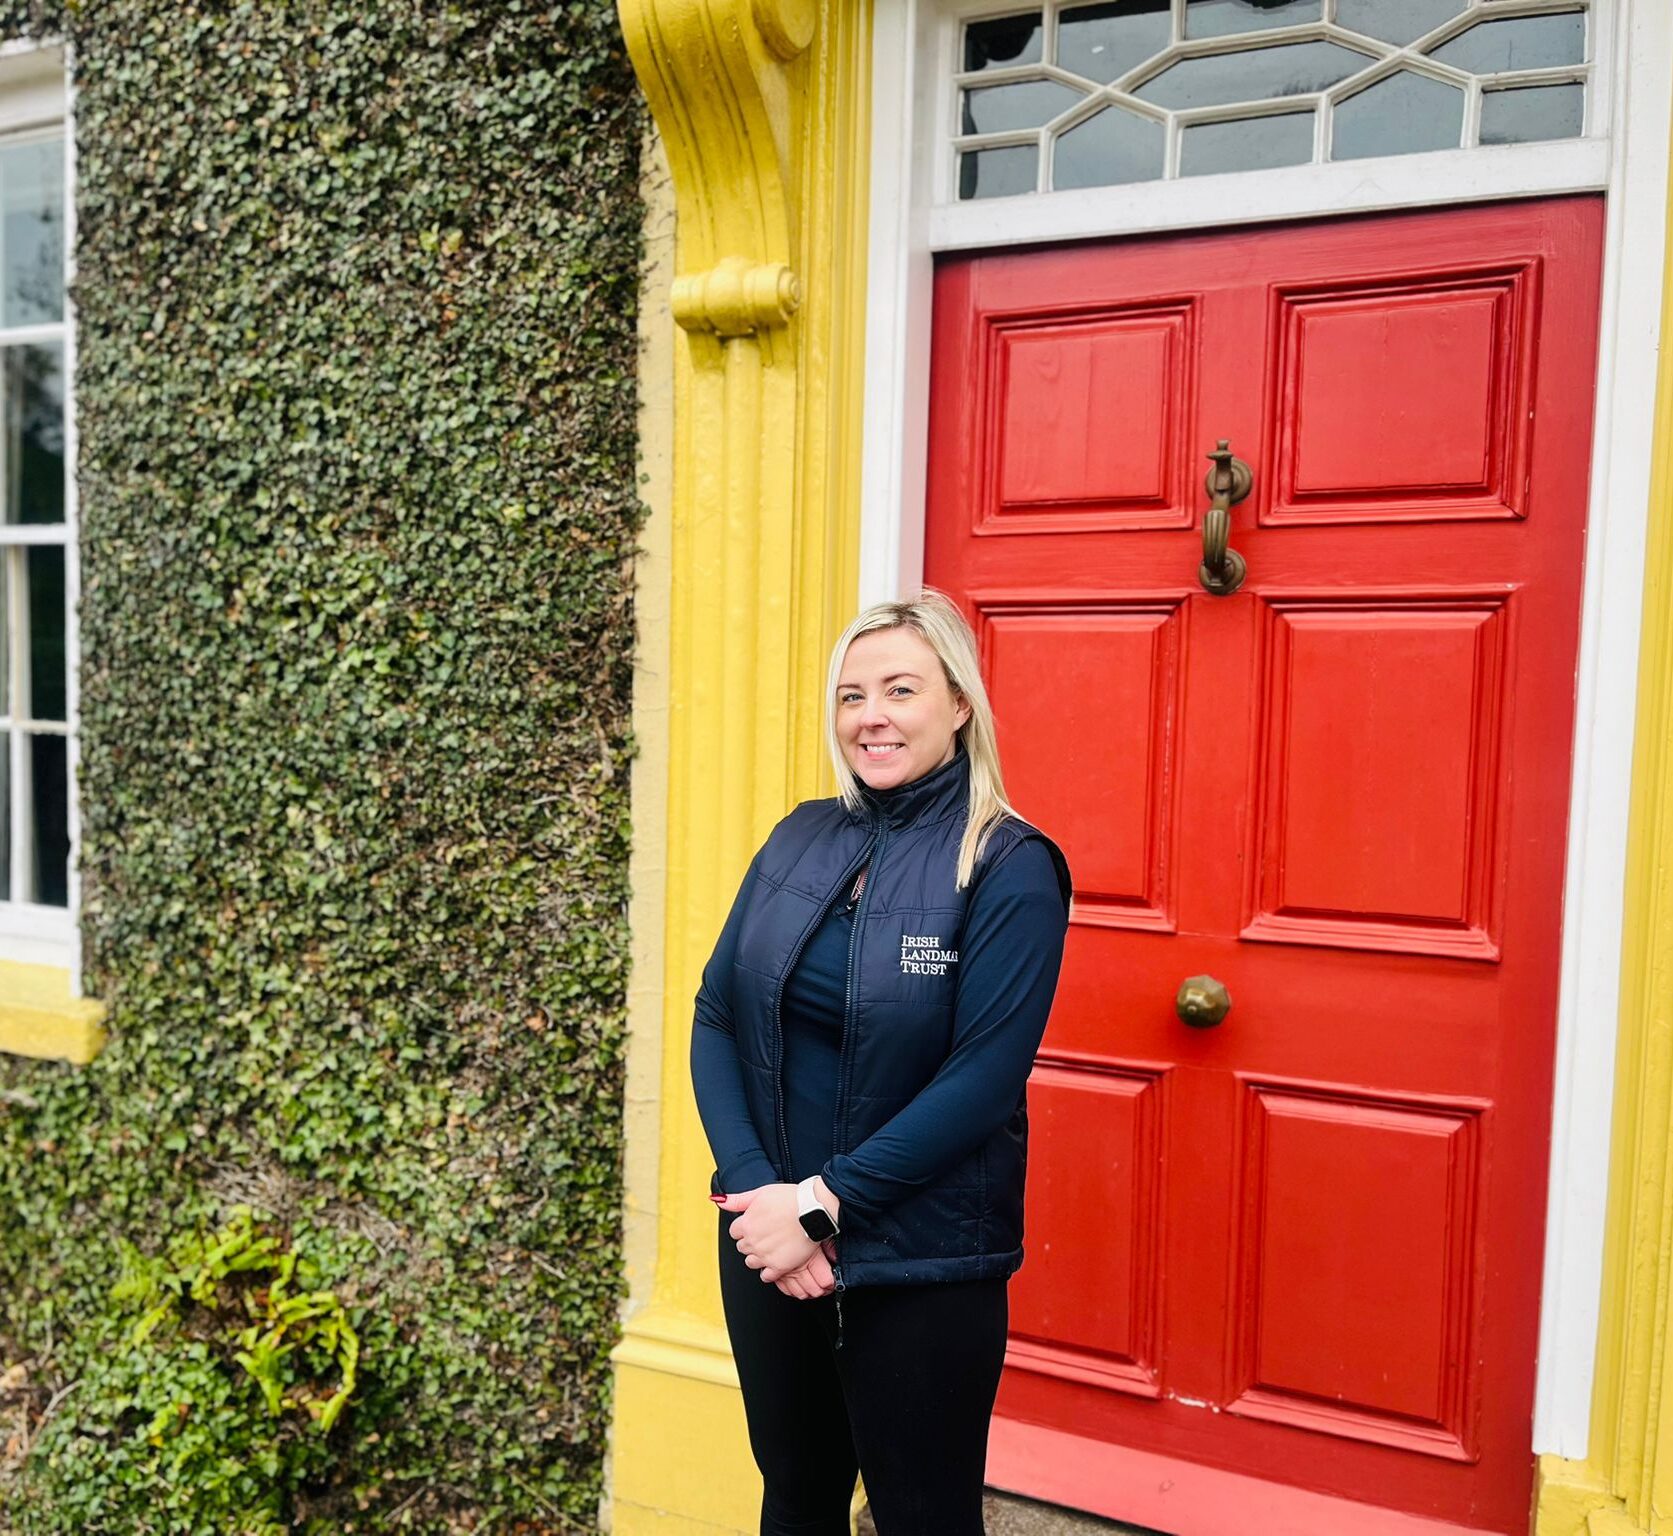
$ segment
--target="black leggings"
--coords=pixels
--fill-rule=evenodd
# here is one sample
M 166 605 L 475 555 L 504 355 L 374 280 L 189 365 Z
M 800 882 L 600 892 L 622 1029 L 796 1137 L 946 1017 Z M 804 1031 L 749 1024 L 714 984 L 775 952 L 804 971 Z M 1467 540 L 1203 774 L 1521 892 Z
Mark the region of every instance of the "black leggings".
M 856 1472 L 861 1472 L 879 1536 L 983 1536 L 982 1496 L 989 1425 L 1003 1362 L 1008 1324 L 1006 1279 L 846 1288 L 842 1294 L 843 1348 L 836 1350 L 835 1295 L 802 1301 L 785 1295 L 747 1265 L 727 1231 L 736 1213 L 720 1212 L 720 1282 L 725 1315 L 741 1384 L 751 1446 L 764 1480 L 760 1536 L 847 1536 Z

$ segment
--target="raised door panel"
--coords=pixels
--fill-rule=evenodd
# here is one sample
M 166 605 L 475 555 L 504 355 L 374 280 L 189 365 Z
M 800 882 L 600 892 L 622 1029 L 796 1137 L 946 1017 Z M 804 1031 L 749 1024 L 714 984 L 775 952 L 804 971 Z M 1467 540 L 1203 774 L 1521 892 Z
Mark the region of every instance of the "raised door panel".
M 1473 1459 L 1470 1329 L 1476 1313 L 1479 1247 L 1477 1191 L 1484 1104 L 1372 1093 L 1358 1088 L 1245 1080 L 1236 1292 L 1233 1299 L 1233 1412 L 1457 1460 Z
M 1266 664 L 1258 704 L 1262 742 L 1251 864 L 1255 874 L 1254 912 L 1243 933 L 1248 938 L 1494 959 L 1499 953 L 1494 921 L 1508 607 L 1504 594 L 1429 592 L 1318 598 L 1267 596 L 1262 605 Z
M 978 598 L 978 628 L 988 686 L 997 719 L 1008 794 L 1021 813 L 1040 817 L 1063 848 L 1075 881 L 1076 922 L 1166 930 L 1172 928 L 1172 847 L 1175 830 L 1174 768 L 1179 750 L 1179 710 L 1184 620 L 1182 598 L 1166 597 L 1119 602 L 1029 601 Z
M 1273 477 L 1272 497 L 1261 519 L 1266 524 L 1419 521 L 1515 517 L 1525 514 L 1535 372 L 1540 263 L 1532 261 L 1510 267 L 1304 288 L 1274 288 L 1272 325 L 1274 366 L 1267 465 Z
M 1196 331 L 1194 307 L 1184 300 L 1129 307 L 991 316 L 984 321 L 975 389 L 984 439 L 977 453 L 983 472 L 974 510 L 977 534 L 1190 526 L 1192 512 L 1185 468 L 1192 456 L 1188 435 Z
M 1161 1272 L 1162 1152 L 1166 1073 L 1152 1067 L 1042 1060 L 1032 1075 L 1028 1093 L 1031 1139 L 1026 1218 L 1029 1258 L 1010 1285 L 1010 1366 L 1150 1397 L 1156 1396 L 1156 1332 Z

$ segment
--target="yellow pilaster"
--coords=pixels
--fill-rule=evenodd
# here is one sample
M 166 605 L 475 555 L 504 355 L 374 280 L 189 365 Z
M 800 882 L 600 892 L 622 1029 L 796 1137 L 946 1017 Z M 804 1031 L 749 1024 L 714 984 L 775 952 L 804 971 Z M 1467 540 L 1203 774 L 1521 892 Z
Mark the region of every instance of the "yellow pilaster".
M 829 792 L 820 731 L 825 649 L 852 612 L 856 582 L 869 4 L 808 0 L 618 0 L 625 36 L 665 154 L 674 212 L 673 280 L 658 278 L 654 194 L 651 268 L 646 280 L 645 465 L 652 518 L 641 569 L 641 690 L 636 699 L 634 926 L 637 962 L 628 1080 L 627 1255 L 631 1290 L 617 1364 L 607 1519 L 616 1534 L 754 1531 L 760 1497 L 715 1283 L 718 1216 L 707 1198 L 712 1163 L 691 1096 L 688 1061 L 691 1008 L 701 969 L 749 858 L 775 820 L 798 799 Z M 660 415 L 655 391 L 672 381 L 672 422 Z
M 1664 344 L 1661 357 L 1650 495 L 1625 906 L 1620 1022 L 1604 1274 L 1589 1452 L 1584 1461 L 1541 1458 L 1536 1536 L 1632 1536 L 1635 1532 L 1673 1533 L 1673 1338 L 1669 1337 L 1669 1305 L 1673 1300 L 1673 601 L 1673 358 Z M 1664 283 L 1662 337 L 1673 336 L 1673 254 L 1671 248 Z

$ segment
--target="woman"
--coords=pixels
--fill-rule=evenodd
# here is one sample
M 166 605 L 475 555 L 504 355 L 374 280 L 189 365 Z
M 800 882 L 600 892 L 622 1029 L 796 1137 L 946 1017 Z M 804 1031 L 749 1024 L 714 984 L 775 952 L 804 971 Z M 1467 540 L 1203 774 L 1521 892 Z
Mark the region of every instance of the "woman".
M 1020 1266 L 1027 1121 L 1024 1088 L 1055 991 L 1069 912 L 1069 871 L 1056 844 L 1019 818 L 1004 799 L 992 718 L 970 629 L 948 598 L 928 591 L 917 602 L 874 605 L 853 621 L 833 649 L 825 714 L 840 796 L 797 805 L 756 853 L 705 971 L 697 998 L 690 1060 L 698 1106 L 716 1164 L 711 1197 L 720 1207 L 721 1290 L 754 1453 L 764 1479 L 761 1536 L 844 1536 L 858 1469 L 881 1536 L 980 1536 L 987 1433 L 1006 1346 L 1008 1277 Z

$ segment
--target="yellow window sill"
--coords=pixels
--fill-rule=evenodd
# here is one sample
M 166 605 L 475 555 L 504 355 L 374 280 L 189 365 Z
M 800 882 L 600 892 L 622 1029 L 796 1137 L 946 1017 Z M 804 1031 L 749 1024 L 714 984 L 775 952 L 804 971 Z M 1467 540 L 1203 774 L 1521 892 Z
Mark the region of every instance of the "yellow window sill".
M 90 1061 L 102 1050 L 106 1038 L 102 1023 L 106 1005 L 98 1000 L 71 996 L 69 970 L 59 967 L 0 960 L 0 1052 L 42 1059 L 58 1059 L 81 1065 Z

